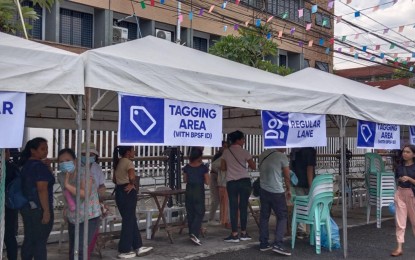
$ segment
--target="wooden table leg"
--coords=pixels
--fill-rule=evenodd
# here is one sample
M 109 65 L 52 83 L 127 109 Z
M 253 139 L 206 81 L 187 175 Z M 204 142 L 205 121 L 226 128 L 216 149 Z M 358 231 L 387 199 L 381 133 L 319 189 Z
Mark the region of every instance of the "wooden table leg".
M 165 196 L 163 202 L 162 206 L 160 208 L 160 205 L 158 201 L 157 197 L 158 196 L 154 197 L 157 207 L 159 210 L 159 215 L 155 224 L 153 228 L 153 230 L 151 238 L 153 239 L 157 228 L 158 228 L 159 223 L 161 218 L 165 227 L 170 243 L 173 243 L 172 237 L 166 220 L 164 214 L 164 210 L 168 200 L 171 197 L 169 196 Z
M 248 204 L 249 210 L 251 213 L 251 214 L 253 217 L 258 227 L 259 228 L 260 228 L 259 219 L 258 220 L 258 215 L 253 209 L 250 202 L 248 200 Z

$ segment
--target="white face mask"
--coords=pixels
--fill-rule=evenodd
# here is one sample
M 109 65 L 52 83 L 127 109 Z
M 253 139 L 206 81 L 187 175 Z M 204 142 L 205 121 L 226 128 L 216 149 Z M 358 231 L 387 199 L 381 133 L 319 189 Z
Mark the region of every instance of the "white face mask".
M 75 166 L 73 161 L 68 161 L 60 163 L 59 164 L 59 170 L 62 172 L 73 173 L 75 170 Z

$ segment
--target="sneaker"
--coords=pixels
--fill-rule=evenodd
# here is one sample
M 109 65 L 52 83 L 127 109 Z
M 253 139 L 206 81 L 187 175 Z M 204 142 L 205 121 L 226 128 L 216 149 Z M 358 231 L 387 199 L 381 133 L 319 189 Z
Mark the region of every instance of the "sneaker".
M 233 236 L 232 234 L 223 240 L 226 242 L 236 243 L 240 242 L 240 240 L 238 236 L 236 235 L 237 236 Z
M 240 235 L 240 240 L 245 241 L 251 240 L 253 238 L 249 236 L 248 233 L 243 234 L 242 232 Z
M 307 233 L 300 231 L 296 234 L 297 239 L 304 239 L 308 238 L 309 235 Z
M 267 251 L 273 248 L 268 244 L 265 245 L 260 245 L 260 251 L 262 252 Z
M 131 252 L 125 253 L 120 253 L 117 257 L 117 258 L 122 259 L 132 258 L 136 257 L 136 252 L 132 251 Z
M 191 234 L 190 236 L 190 240 L 195 244 L 200 246 L 201 245 L 203 244 L 201 242 L 195 235 Z
M 152 251 L 153 251 L 153 247 L 140 247 L 140 248 L 136 250 L 136 255 L 137 257 L 144 256 L 148 254 Z
M 286 249 L 284 249 L 284 248 L 280 246 L 274 245 L 272 249 L 272 251 L 273 251 L 279 254 L 287 256 L 291 256 L 291 252 Z

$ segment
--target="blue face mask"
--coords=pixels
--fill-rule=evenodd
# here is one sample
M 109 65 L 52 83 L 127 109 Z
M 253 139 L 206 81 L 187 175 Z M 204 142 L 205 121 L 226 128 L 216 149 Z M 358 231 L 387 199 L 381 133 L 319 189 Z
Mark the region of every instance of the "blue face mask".
M 95 156 L 93 156 L 91 157 L 90 155 L 89 159 L 89 163 L 91 164 L 95 162 Z M 81 156 L 81 160 L 82 164 L 84 164 L 85 166 L 86 162 L 86 156 Z
M 65 162 L 59 163 L 59 170 L 62 172 L 66 172 L 73 173 L 75 169 L 75 166 L 73 161 L 67 161 Z

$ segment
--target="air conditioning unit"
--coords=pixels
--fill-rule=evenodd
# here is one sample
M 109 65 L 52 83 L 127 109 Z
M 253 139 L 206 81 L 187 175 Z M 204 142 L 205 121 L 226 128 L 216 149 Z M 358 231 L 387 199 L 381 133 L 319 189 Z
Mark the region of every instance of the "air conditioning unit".
M 113 26 L 113 44 L 125 42 L 128 40 L 128 29 L 126 28 L 121 27 Z
M 156 29 L 156 37 L 159 38 L 164 39 L 170 41 L 172 41 L 172 32 L 158 29 Z

